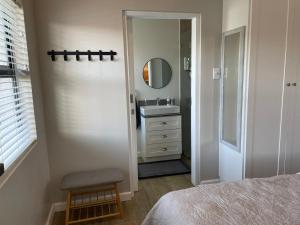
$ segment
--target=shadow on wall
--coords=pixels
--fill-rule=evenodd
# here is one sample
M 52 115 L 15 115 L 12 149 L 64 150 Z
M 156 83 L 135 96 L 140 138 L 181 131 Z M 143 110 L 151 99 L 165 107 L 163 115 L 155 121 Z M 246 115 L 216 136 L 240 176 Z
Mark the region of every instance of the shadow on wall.
M 126 124 L 126 107 L 119 103 L 121 98 L 125 98 L 121 88 L 119 92 L 117 87 L 123 85 L 121 81 L 115 79 L 115 75 L 119 73 L 114 65 L 121 59 L 117 56 L 115 61 L 105 60 L 99 63 L 99 57 L 94 57 L 94 62 L 88 62 L 87 58 L 82 57 L 82 61 L 77 62 L 75 58 L 69 57 L 71 61 L 65 62 L 61 56 L 54 62 L 48 57 L 47 65 L 51 75 L 45 78 L 47 91 L 46 112 L 49 116 L 47 117 L 48 139 L 51 174 L 52 199 L 55 201 L 60 201 L 64 200 L 64 193 L 59 190 L 61 179 L 64 175 L 71 172 L 89 170 L 110 167 L 120 167 L 128 177 L 128 161 L 123 159 L 128 157 L 128 136 Z M 129 178 L 121 184 L 121 191 L 129 191 Z

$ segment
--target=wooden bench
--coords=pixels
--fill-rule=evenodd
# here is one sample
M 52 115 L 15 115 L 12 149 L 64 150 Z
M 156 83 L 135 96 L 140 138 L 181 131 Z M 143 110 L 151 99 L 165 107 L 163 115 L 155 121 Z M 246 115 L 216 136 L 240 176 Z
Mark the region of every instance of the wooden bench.
M 67 191 L 66 211 L 65 224 L 66 225 L 96 220 L 104 218 L 117 217 L 122 217 L 122 211 L 119 192 L 117 184 L 123 181 L 124 179 L 123 173 L 118 169 L 101 169 L 103 170 L 88 171 L 69 174 L 64 177 L 61 185 L 61 189 Z

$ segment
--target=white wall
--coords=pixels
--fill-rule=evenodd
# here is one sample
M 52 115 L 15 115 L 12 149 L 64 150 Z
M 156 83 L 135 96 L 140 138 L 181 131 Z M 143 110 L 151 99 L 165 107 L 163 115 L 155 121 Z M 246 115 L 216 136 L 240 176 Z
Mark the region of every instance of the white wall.
M 179 30 L 179 20 L 143 19 L 132 18 L 133 35 L 134 67 L 134 77 L 136 96 L 138 100 L 162 98 L 174 97 L 178 105 L 180 96 L 179 81 Z M 161 58 L 166 60 L 170 64 L 172 71 L 172 77 L 168 85 L 160 89 L 154 89 L 145 84 L 143 77 L 143 68 L 146 62 L 147 62 L 152 58 Z
M 49 173 L 49 168 L 47 150 L 44 123 L 42 97 L 40 83 L 40 76 L 37 57 L 36 39 L 35 35 L 34 22 L 33 5 L 31 0 L 24 0 L 23 2 L 25 14 L 25 19 L 28 43 L 30 65 L 33 90 L 34 105 L 36 118 L 38 140 L 35 146 L 8 179 L 5 183 L 2 183 L 3 175 L 0 180 L 0 225 L 38 225 L 45 224 L 50 206 L 49 189 L 48 187 L 50 178 Z
M 249 7 L 250 1 L 248 0 L 223 0 L 223 23 L 222 28 L 223 32 L 231 30 L 242 26 L 246 26 L 248 25 L 249 11 Z
M 201 179 L 212 179 L 218 177 L 218 135 L 218 125 L 216 119 L 218 115 L 218 88 L 211 78 L 212 68 L 220 63 L 220 48 L 222 4 L 222 0 L 190 0 L 186 1 L 176 0 L 169 2 L 155 0 L 151 1 L 143 0 L 125 0 L 121 1 L 113 0 L 91 0 L 87 1 L 77 0 L 35 0 L 35 10 L 36 10 L 40 59 L 42 71 L 43 91 L 45 98 L 45 108 L 51 178 L 51 187 L 52 201 L 61 201 L 65 199 L 64 194 L 60 189 L 61 176 L 74 171 L 85 170 L 108 167 L 119 167 L 125 172 L 126 180 L 121 186 L 121 192 L 129 191 L 129 151 L 128 120 L 126 90 L 126 81 L 124 57 L 124 46 L 122 12 L 123 9 L 136 10 L 187 12 L 198 12 L 202 14 L 202 88 L 201 127 L 202 131 Z M 118 54 L 114 63 L 108 60 L 104 62 L 89 62 L 85 59 L 81 62 L 72 61 L 64 62 L 61 58 L 53 63 L 46 53 L 50 49 L 61 50 L 65 49 L 74 50 L 100 50 L 115 50 Z

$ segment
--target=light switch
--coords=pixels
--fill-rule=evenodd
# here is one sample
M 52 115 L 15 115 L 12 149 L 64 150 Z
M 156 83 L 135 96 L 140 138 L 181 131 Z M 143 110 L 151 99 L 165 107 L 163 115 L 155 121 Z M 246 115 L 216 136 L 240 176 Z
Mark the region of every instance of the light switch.
M 219 68 L 213 68 L 213 80 L 219 80 L 221 77 L 221 69 Z

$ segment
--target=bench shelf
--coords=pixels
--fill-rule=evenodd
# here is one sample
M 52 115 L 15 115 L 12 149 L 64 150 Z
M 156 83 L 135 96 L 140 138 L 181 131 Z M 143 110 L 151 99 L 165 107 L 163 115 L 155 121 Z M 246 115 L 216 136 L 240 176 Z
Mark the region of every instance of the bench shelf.
M 113 217 L 122 217 L 122 212 L 119 193 L 116 183 L 111 185 L 103 187 L 94 188 L 91 190 L 69 190 L 68 192 L 66 214 L 66 219 L 65 224 L 67 225 L 96 220 Z

